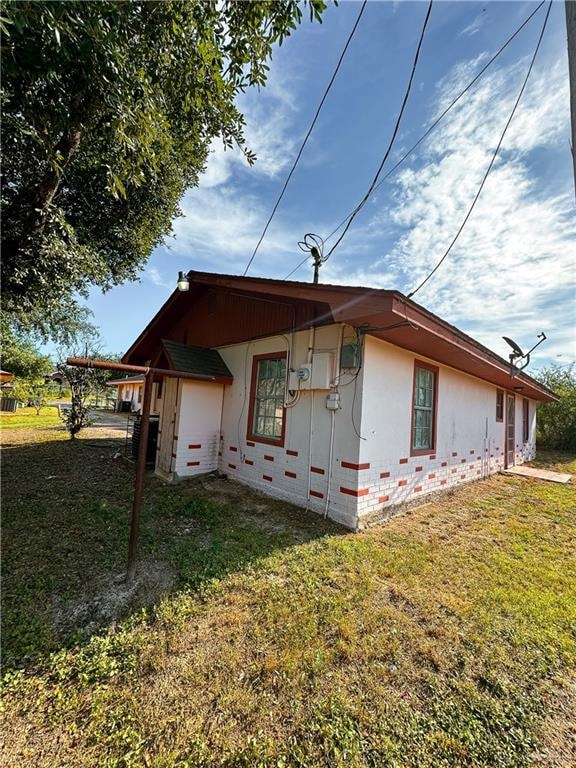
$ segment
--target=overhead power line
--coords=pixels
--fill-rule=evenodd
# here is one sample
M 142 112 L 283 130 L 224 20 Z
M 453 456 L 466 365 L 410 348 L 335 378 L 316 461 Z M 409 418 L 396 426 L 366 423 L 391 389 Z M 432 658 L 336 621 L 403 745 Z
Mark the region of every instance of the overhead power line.
M 249 260 L 243 273 L 243 277 L 246 275 L 267 232 L 269 226 L 283 197 L 292 176 L 296 168 L 305 147 L 319 116 L 320 112 L 337 75 L 345 55 L 352 40 L 367 4 L 367 0 L 364 0 L 361 7 L 358 15 L 339 58 L 335 69 L 327 86 L 305 137 L 283 186 L 256 246 Z
M 545 4 L 545 0 L 542 1 L 504 43 L 485 65 L 460 93 L 452 100 L 448 106 L 431 124 L 428 128 L 376 185 L 373 191 L 374 192 L 384 183 L 413 152 L 430 134 L 465 94 L 482 76 L 485 72 L 500 55 L 540 9 Z M 347 221 L 355 211 L 351 211 L 338 225 L 331 233 L 324 238 L 324 242 L 328 242 Z M 283 279 L 287 279 L 302 267 L 309 257 L 307 256 Z
M 549 0 L 548 6 L 540 34 L 524 80 L 511 112 L 477 192 L 455 236 L 441 258 L 436 265 L 426 277 L 416 288 L 407 295 L 407 298 L 412 298 L 428 281 L 436 272 L 447 257 L 455 244 L 469 219 L 479 198 L 486 181 L 496 160 L 499 151 L 523 94 L 529 79 L 546 28 L 552 5 L 553 0 Z
M 430 0 L 415 54 L 409 79 L 405 92 L 400 111 L 396 121 L 392 135 L 386 150 L 372 182 L 366 193 L 349 218 L 347 223 L 343 231 L 328 253 L 326 259 L 331 255 L 345 236 L 353 221 L 356 216 L 367 202 L 377 183 L 381 172 L 394 144 L 409 97 L 423 41 L 427 27 L 433 4 L 433 0 Z

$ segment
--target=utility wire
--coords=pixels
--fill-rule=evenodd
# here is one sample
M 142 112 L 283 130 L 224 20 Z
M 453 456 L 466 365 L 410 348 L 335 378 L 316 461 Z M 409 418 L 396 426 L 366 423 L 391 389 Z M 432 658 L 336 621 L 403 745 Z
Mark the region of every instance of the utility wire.
M 540 9 L 545 4 L 545 0 L 543 0 L 505 42 L 478 73 L 448 106 L 431 124 L 425 132 L 396 163 L 375 186 L 373 192 L 377 190 L 397 169 L 428 136 L 437 126 L 440 122 L 465 94 L 478 80 L 527 24 Z M 331 233 L 323 239 L 327 243 L 346 222 L 354 212 L 354 210 L 345 217 Z M 310 256 L 306 256 L 284 279 L 291 277 L 307 260 Z
M 246 275 L 266 234 L 269 226 L 283 197 L 292 176 L 295 170 L 304 149 L 318 118 L 321 110 L 340 68 L 345 55 L 354 35 L 367 4 L 367 0 L 364 0 L 361 7 L 358 15 L 339 58 L 335 69 L 320 102 L 313 119 L 288 175 L 256 246 L 251 256 L 243 273 L 243 277 Z
M 458 239 L 472 213 L 481 193 L 485 183 L 495 162 L 509 126 L 513 118 L 529 79 L 546 28 L 552 5 L 553 0 L 549 0 L 548 7 L 539 37 L 528 69 L 521 88 L 489 164 L 477 192 L 467 213 L 455 236 L 441 258 L 433 269 L 419 285 L 407 295 L 408 299 L 412 298 L 428 281 L 435 273 L 447 257 Z
M 412 68 L 400 111 L 394 127 L 393 133 L 385 153 L 372 182 L 368 190 L 349 218 L 347 223 L 343 231 L 328 253 L 326 259 L 331 255 L 345 236 L 355 217 L 367 202 L 375 187 L 383 167 L 393 147 L 410 93 L 423 41 L 427 27 L 433 4 L 433 0 L 430 0 L 413 61 Z

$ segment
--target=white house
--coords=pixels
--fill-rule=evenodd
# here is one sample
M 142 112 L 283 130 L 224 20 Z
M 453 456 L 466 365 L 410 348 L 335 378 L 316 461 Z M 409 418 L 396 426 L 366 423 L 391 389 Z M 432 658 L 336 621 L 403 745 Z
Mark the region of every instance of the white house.
M 328 516 L 353 529 L 394 512 L 395 505 L 487 476 L 535 456 L 536 402 L 556 399 L 553 392 L 524 373 L 511 373 L 510 363 L 397 291 L 304 283 L 190 272 L 190 291 L 173 294 L 124 356 L 123 362 L 186 371 L 199 380 L 164 378 L 159 404 L 160 428 L 156 472 L 170 479 L 218 470 L 243 483 Z

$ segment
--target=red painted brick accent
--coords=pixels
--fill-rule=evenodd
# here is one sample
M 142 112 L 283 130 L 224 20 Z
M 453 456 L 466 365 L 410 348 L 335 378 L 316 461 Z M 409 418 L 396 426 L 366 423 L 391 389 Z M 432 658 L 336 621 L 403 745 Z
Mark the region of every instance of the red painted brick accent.
M 293 472 L 289 471 L 285 471 L 285 476 L 292 478 L 296 478 L 297 476 L 297 474 Z
M 316 497 L 320 498 L 324 498 L 324 494 L 320 492 L 314 490 L 310 490 L 310 495 Z
M 452 452 L 452 457 L 456 457 L 458 455 L 457 452 Z
M 430 460 L 434 460 L 436 459 L 436 455 L 430 455 L 429 458 Z
M 473 449 L 472 450 L 471 448 L 470 453 L 472 456 L 475 452 L 475 450 Z
M 325 470 L 321 468 L 313 466 L 311 466 L 311 472 L 323 475 L 325 474 Z
M 247 446 L 251 447 L 255 447 L 255 443 L 252 441 L 248 441 L 246 442 Z
M 356 464 L 349 462 L 345 461 L 341 461 L 341 466 L 344 468 L 349 468 L 357 471 L 370 468 L 370 463 Z
M 369 489 L 367 488 L 356 490 L 351 489 L 343 487 L 340 487 L 340 492 L 349 495 L 356 497 L 367 495 L 369 493 Z
M 494 458 L 494 454 L 490 454 L 490 458 Z
M 384 503 L 388 501 L 389 500 L 389 496 L 387 494 L 386 496 L 382 496 L 378 498 L 379 503 Z
M 399 460 L 400 465 L 401 464 L 407 464 L 408 462 L 408 458 L 403 458 Z
M 229 449 L 232 452 L 237 452 L 238 450 L 238 448 L 234 446 L 230 446 Z
M 175 453 L 173 453 L 171 454 L 172 458 L 176 458 L 177 456 L 177 454 Z
M 200 461 L 189 461 L 188 463 L 187 461 L 187 466 L 196 466 L 200 465 Z
M 435 479 L 436 476 L 435 473 L 431 473 L 428 475 L 428 479 Z
M 458 469 L 454 468 L 452 470 L 451 468 L 451 473 L 454 474 L 456 474 L 457 470 Z
M 461 463 L 466 463 L 466 459 L 464 458 L 462 458 L 461 461 Z
M 446 467 L 447 466 L 447 462 L 445 461 L 441 463 L 442 468 L 443 467 Z
M 420 486 L 416 486 L 414 489 L 415 494 L 417 492 L 418 492 L 422 491 L 422 487 Z
M 268 461 L 274 461 L 274 457 L 270 455 L 264 455 L 264 459 Z
M 252 466 L 254 465 L 254 461 L 250 459 L 245 459 L 244 463 L 248 465 Z
M 466 479 L 466 475 L 465 473 L 461 475 L 461 479 Z
M 447 479 L 444 479 L 440 481 L 440 485 L 445 485 L 447 481 L 445 480 Z
M 398 485 L 399 487 L 406 486 L 408 482 L 407 480 L 400 480 L 398 483 Z
M 476 474 L 479 475 L 481 474 L 481 471 L 479 470 L 477 470 Z
M 381 472 L 380 474 L 380 478 L 383 479 L 383 478 L 387 478 L 390 476 L 390 472 Z
M 237 468 L 235 464 L 230 463 L 229 462 L 228 467 L 232 469 L 236 469 Z
M 298 456 L 298 451 L 290 450 L 286 450 L 286 454 L 292 456 Z
M 423 471 L 423 467 L 422 466 L 418 466 L 415 468 L 415 472 L 419 472 Z
M 272 477 L 267 475 L 262 475 L 263 479 L 268 481 L 272 481 L 273 478 Z
M 174 441 L 177 441 L 178 439 L 178 435 L 174 435 L 173 438 Z
M 200 444 L 189 444 L 188 447 L 188 449 L 199 449 L 203 446 Z

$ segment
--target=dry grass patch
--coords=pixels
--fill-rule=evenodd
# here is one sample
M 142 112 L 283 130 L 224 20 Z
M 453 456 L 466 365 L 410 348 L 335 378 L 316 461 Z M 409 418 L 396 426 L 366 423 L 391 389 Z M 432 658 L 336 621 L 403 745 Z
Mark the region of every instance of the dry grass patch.
M 212 486 L 219 504 L 205 500 L 211 485 L 149 486 L 150 507 L 145 528 L 145 550 L 170 563 L 179 575 L 181 590 L 86 643 L 36 659 L 33 665 L 7 676 L 5 698 L 5 765 L 28 761 L 36 766 L 153 766 L 160 768 L 267 766 L 413 767 L 554 765 L 557 754 L 572 754 L 568 732 L 556 734 L 549 718 L 554 706 L 553 686 L 572 679 L 576 656 L 575 488 L 501 475 L 467 487 L 362 534 L 346 534 L 277 501 L 268 510 L 260 508 L 263 498 L 243 492 L 236 498 L 227 484 Z M 210 549 L 191 546 L 190 539 L 201 533 L 210 535 Z M 566 682 L 561 713 L 567 712 L 573 691 Z

